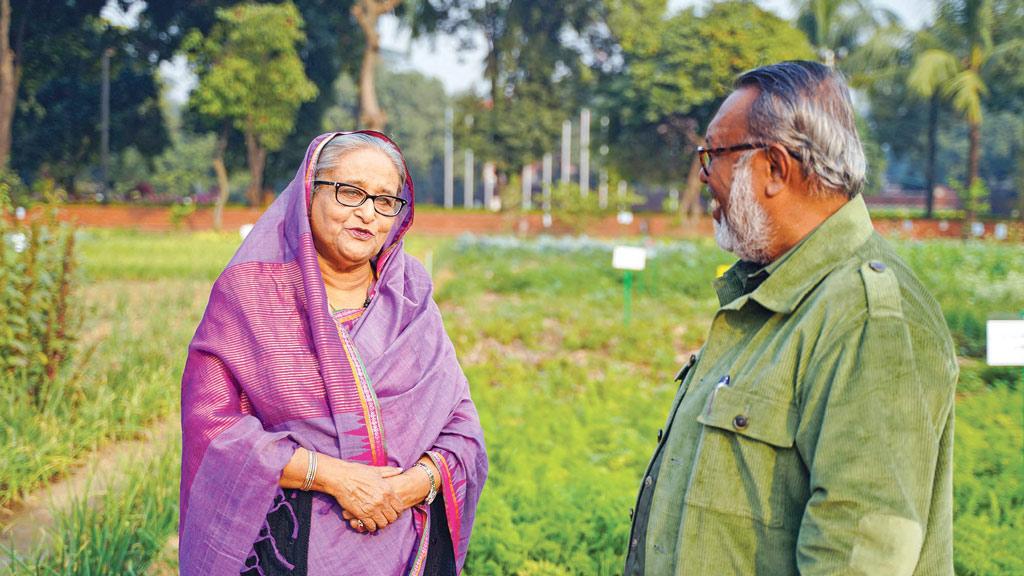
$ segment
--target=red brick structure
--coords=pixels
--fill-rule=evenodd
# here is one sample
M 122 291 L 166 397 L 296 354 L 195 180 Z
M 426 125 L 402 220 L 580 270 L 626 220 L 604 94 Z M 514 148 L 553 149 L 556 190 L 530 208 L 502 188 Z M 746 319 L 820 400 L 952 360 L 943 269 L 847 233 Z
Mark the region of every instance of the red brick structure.
M 212 230 L 212 208 L 201 208 L 175 223 L 170 208 L 163 207 L 118 205 L 64 205 L 59 210 L 57 218 L 88 227 L 108 227 L 158 231 L 175 229 L 198 230 Z M 455 210 L 447 211 L 431 208 L 418 210 L 413 231 L 426 234 L 457 235 L 462 233 L 485 234 L 567 234 L 571 229 L 555 221 L 550 228 L 544 228 L 541 213 L 531 213 L 526 215 Z M 684 222 L 677 216 L 662 214 L 637 214 L 629 225 L 619 224 L 614 216 L 592 223 L 586 231 L 589 235 L 601 237 L 639 236 L 645 233 L 658 237 L 679 238 L 710 236 L 714 233 L 711 219 L 707 216 Z M 962 222 L 953 220 L 927 220 L 875 219 L 875 227 L 884 234 L 918 238 L 962 238 Z M 1001 224 L 1005 227 L 1007 241 L 1024 241 L 1024 223 L 1017 221 L 986 221 L 981 223 L 983 229 L 982 238 L 994 238 L 997 232 L 996 227 Z M 225 230 L 236 230 L 244 224 L 255 222 L 261 213 L 257 209 L 230 207 L 225 209 L 223 220 Z

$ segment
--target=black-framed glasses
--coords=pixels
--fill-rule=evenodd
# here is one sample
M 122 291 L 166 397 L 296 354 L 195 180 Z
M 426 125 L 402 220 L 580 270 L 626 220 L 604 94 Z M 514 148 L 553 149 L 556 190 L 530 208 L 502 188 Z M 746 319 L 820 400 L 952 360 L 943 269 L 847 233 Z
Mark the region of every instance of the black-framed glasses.
M 697 153 L 701 168 L 705 175 L 709 175 L 710 166 L 714 156 L 738 151 L 760 149 L 768 147 L 772 145 L 768 143 L 743 143 L 725 147 L 708 148 L 701 146 L 697 146 Z M 799 155 L 787 149 L 787 153 L 798 160 L 802 160 Z
M 391 195 L 372 195 L 357 186 L 341 182 L 314 180 L 313 185 L 333 186 L 335 190 L 335 198 L 338 203 L 347 207 L 359 207 L 369 198 L 372 202 L 373 208 L 378 214 L 388 217 L 393 217 L 398 215 L 407 203 L 404 199 Z

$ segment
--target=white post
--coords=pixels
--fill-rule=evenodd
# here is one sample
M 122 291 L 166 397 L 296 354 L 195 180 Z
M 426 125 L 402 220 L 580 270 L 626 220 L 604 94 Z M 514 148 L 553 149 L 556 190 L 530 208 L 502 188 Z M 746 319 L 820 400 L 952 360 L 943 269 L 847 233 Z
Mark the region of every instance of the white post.
M 494 210 L 494 191 L 496 183 L 496 167 L 494 162 L 486 162 L 483 166 L 482 176 L 483 182 L 484 208 L 490 210 Z
M 533 171 L 531 165 L 528 164 L 523 166 L 521 175 L 522 185 L 522 207 L 524 211 L 530 210 L 532 207 L 532 181 Z
M 452 129 L 453 117 L 453 108 L 447 107 L 445 111 L 444 161 L 444 207 L 449 209 L 454 207 L 454 149 Z
M 580 173 L 579 178 L 581 191 L 581 195 L 585 197 L 589 194 L 590 162 L 589 152 L 590 138 L 590 118 L 591 114 L 589 108 L 582 108 L 580 116 Z
M 623 179 L 618 182 L 617 188 L 619 207 L 620 211 L 626 209 L 626 206 L 624 205 L 627 194 L 627 182 Z
M 607 170 L 601 170 L 598 190 L 599 202 L 599 207 L 602 209 L 607 208 L 608 204 L 608 175 Z
M 570 180 L 571 162 L 571 142 L 572 124 L 570 120 L 563 121 L 562 129 L 561 158 L 560 182 L 563 184 L 568 184 Z
M 553 157 L 551 153 L 546 153 L 543 157 L 542 174 L 543 208 L 545 213 L 549 213 L 551 209 L 551 193 L 552 183 Z
M 474 152 L 470 149 L 465 150 L 464 173 L 464 207 L 470 209 L 474 207 Z

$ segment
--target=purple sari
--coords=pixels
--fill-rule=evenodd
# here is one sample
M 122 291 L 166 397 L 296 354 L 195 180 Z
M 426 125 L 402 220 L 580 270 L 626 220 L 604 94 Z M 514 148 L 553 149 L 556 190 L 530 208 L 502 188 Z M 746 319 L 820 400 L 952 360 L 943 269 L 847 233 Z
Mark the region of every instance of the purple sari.
M 185 576 L 238 575 L 251 553 L 269 512 L 280 505 L 279 477 L 298 446 L 339 458 L 371 465 L 410 467 L 424 454 L 429 454 L 440 470 L 440 494 L 459 572 L 463 566 L 476 507 L 488 471 L 483 436 L 467 383 L 432 297 L 432 281 L 420 263 L 402 251 L 402 239 L 414 220 L 413 185 L 407 176 L 401 195 L 410 203 L 397 218 L 374 264 L 379 278 L 363 315 L 337 323 L 330 313 L 308 219 L 311 183 L 318 156 L 328 140 L 340 133 L 329 133 L 314 139 L 295 178 L 262 216 L 213 286 L 208 306 L 190 346 L 182 382 L 183 451 L 180 503 L 180 572 Z M 314 493 L 309 533 L 308 574 L 421 574 L 429 546 L 430 508 L 421 505 L 405 512 L 392 524 L 372 535 L 356 533 L 342 518 L 339 504 L 327 494 Z

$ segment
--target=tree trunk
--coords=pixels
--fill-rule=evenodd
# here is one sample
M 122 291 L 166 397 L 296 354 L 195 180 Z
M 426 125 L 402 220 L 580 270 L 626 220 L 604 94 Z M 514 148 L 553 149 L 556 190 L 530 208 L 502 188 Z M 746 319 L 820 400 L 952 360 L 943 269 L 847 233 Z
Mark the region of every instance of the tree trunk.
M 229 196 L 229 179 L 224 158 L 228 139 L 228 130 L 226 127 L 219 136 L 216 144 L 215 153 L 213 160 L 213 167 L 217 178 L 218 186 L 218 194 L 215 203 L 213 218 L 213 226 L 216 231 L 221 231 L 223 223 L 223 211 Z
M 700 179 L 700 173 L 701 169 L 699 158 L 694 154 L 688 174 L 686 183 L 680 203 L 680 213 L 683 218 L 688 220 L 700 214 L 700 193 L 702 186 Z
M 247 159 L 250 175 L 250 182 L 247 191 L 247 197 L 251 206 L 259 208 L 262 200 L 263 174 L 267 152 L 259 143 L 258 138 L 250 131 L 245 132 L 245 139 L 247 151 Z
M 11 48 L 10 37 L 11 9 L 9 0 L 0 0 L 0 168 L 6 167 L 9 162 L 12 139 L 12 128 L 14 111 L 20 78 L 20 68 L 17 63 L 15 51 Z
M 939 94 L 937 90 L 931 97 L 929 108 L 927 156 L 926 169 L 926 218 L 932 218 L 934 209 L 934 195 L 936 183 L 935 170 L 937 151 L 937 130 L 939 99 Z
M 380 40 L 377 24 L 380 15 L 392 11 L 402 0 L 358 0 L 352 7 L 351 11 L 363 31 L 366 42 L 360 71 L 359 88 L 359 117 L 360 127 L 380 131 L 384 129 L 387 121 L 386 115 L 379 105 L 375 90 L 375 75 L 377 62 L 379 58 Z
M 966 189 L 966 194 L 968 198 L 967 207 L 967 218 L 968 222 L 974 221 L 975 213 L 976 200 L 974 197 L 973 189 L 975 182 L 978 178 L 980 159 L 980 122 L 969 122 L 969 146 Z

